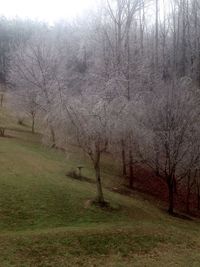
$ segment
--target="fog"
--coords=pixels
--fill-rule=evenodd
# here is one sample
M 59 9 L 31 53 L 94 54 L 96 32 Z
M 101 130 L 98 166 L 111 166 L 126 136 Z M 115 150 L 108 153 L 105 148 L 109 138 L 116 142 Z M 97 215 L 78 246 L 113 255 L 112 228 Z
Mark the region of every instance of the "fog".
M 9 0 L 1 2 L 1 8 L 0 15 L 4 16 L 8 18 L 15 18 L 15 17 L 35 19 L 43 21 L 50 23 L 54 23 L 56 21 L 63 19 L 72 19 L 83 14 L 85 12 L 91 9 L 96 1 L 92 0 L 73 0 L 75 1 L 67 0 L 41 0 L 43 1 L 37 0 L 33 0 L 29 1 L 23 0 Z

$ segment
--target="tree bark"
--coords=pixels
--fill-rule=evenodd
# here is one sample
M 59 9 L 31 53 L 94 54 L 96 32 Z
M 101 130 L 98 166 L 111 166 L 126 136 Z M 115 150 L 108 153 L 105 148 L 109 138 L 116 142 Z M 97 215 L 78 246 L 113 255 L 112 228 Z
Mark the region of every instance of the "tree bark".
M 155 142 L 155 148 L 156 154 L 155 155 L 156 159 L 155 157 L 156 171 L 156 175 L 159 176 L 160 174 L 160 170 L 159 165 L 160 167 L 159 162 L 159 155 L 160 157 L 159 152 L 158 144 Z
M 35 117 L 36 116 L 32 115 L 32 132 L 34 135 L 35 131 Z
M 158 0 L 156 0 L 156 14 L 155 29 L 155 68 L 157 72 L 158 70 L 158 48 L 159 44 L 158 33 L 158 17 L 159 13 Z
M 187 190 L 187 194 L 186 207 L 186 212 L 189 213 L 190 211 L 190 189 Z
M 122 170 L 123 176 L 126 176 L 127 175 L 126 164 L 126 158 L 125 147 L 124 140 L 121 141 L 122 151 L 121 155 L 122 157 Z
M 5 137 L 5 128 L 1 127 L 0 128 L 0 135 L 1 137 Z
M 129 186 L 132 190 L 133 186 L 133 182 L 134 180 L 133 173 L 133 160 L 132 149 L 130 149 L 129 152 Z
M 178 184 L 176 179 L 175 176 L 173 181 L 174 185 L 173 188 L 174 186 L 174 192 L 177 196 L 178 194 Z
M 56 146 L 55 132 L 52 126 L 50 126 L 50 130 L 52 139 L 52 148 Z
M 188 177 L 187 182 L 187 192 L 186 207 L 186 212 L 189 213 L 190 211 L 190 194 L 191 192 L 190 187 L 191 189 L 190 184 L 190 177 Z
M 102 189 L 101 179 L 100 174 L 100 170 L 99 166 L 95 166 L 96 179 L 97 187 L 97 202 L 100 204 L 106 203 L 105 202 Z
M 200 209 L 200 187 L 198 184 L 197 186 L 197 207 L 199 211 Z
M 4 96 L 3 92 L 0 97 L 1 98 L 0 101 L 1 109 L 3 106 Z
M 168 186 L 169 202 L 169 206 L 168 211 L 170 215 L 173 215 L 174 213 L 174 184 L 173 177 L 168 177 Z
M 105 202 L 103 194 L 101 179 L 100 168 L 100 152 L 97 146 L 96 149 L 96 157 L 94 166 L 95 170 L 96 179 L 97 191 L 97 199 L 96 199 L 98 203 L 98 204 L 103 205 L 105 205 Z
M 181 77 L 185 76 L 186 74 L 186 44 L 187 46 L 186 39 L 186 1 L 184 0 L 182 0 L 181 9 L 182 28 L 182 41 L 181 56 L 180 69 L 180 73 Z

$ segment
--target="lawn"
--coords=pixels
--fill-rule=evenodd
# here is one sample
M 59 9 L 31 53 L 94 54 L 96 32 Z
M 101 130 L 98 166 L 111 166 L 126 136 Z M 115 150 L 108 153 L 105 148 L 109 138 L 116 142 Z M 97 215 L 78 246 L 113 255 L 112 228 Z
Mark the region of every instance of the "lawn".
M 106 200 L 110 202 L 110 207 L 103 209 L 90 205 L 90 200 L 94 198 L 96 190 L 95 184 L 73 179 L 66 175 L 70 170 L 80 164 L 84 164 L 84 174 L 93 179 L 94 175 L 90 161 L 76 150 L 70 149 L 65 153 L 48 148 L 41 144 L 41 138 L 39 134 L 33 135 L 29 132 L 29 128 L 15 125 L 13 120 L 5 138 L 0 138 L 0 267 L 15 266 L 86 266 L 110 266 L 117 267 L 140 266 L 200 266 L 200 224 L 197 219 L 185 220 L 168 216 L 163 207 L 148 201 L 136 192 L 133 198 L 114 193 L 104 188 Z M 104 159 L 103 170 L 103 180 L 115 179 L 116 171 L 112 171 L 112 164 Z

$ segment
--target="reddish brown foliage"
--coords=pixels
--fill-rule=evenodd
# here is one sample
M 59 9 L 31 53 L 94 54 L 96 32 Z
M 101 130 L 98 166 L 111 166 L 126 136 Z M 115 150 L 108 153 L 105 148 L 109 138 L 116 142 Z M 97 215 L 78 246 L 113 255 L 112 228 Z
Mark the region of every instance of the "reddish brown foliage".
M 151 170 L 142 166 L 135 166 L 134 173 L 134 188 L 138 191 L 152 196 L 159 200 L 167 203 L 168 201 L 168 189 L 165 180 L 160 177 L 156 176 L 154 172 Z M 187 193 L 186 188 L 184 188 L 182 184 L 177 184 L 177 191 L 174 195 L 175 203 L 175 209 L 182 212 L 186 212 L 186 197 Z M 197 210 L 197 198 L 195 192 L 193 192 L 192 194 L 191 192 L 190 205 L 190 211 L 191 215 L 200 217 L 200 211 Z

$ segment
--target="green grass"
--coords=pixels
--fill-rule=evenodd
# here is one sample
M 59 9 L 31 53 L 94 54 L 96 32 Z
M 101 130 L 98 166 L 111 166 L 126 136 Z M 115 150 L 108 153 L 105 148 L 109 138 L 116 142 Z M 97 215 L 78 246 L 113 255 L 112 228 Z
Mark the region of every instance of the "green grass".
M 120 222 L 124 220 L 130 220 L 136 216 L 141 217 L 150 217 L 149 211 L 140 210 L 137 202 L 113 193 L 106 192 L 106 199 L 111 202 L 113 208 L 109 210 L 98 209 L 94 207 L 84 208 L 88 199 L 95 198 L 96 192 L 95 184 L 85 183 L 66 177 L 66 171 L 71 163 L 63 154 L 48 149 L 38 144 L 26 144 L 16 139 L 0 138 L 0 180 L 1 184 L 0 189 L 0 213 L 1 217 L 0 224 L 0 229 L 5 230 L 23 230 L 50 227 L 55 227 L 103 222 Z
M 188 221 L 170 217 L 158 206 L 145 200 L 139 195 L 135 193 L 135 197 L 131 198 L 114 193 L 104 188 L 105 196 L 110 203 L 112 207 L 104 209 L 88 205 L 88 200 L 93 199 L 96 194 L 95 184 L 79 181 L 66 176 L 67 172 L 81 163 L 84 167 L 83 174 L 94 179 L 94 173 L 89 161 L 81 152 L 74 148 L 69 148 L 66 154 L 46 147 L 41 144 L 40 135 L 32 135 L 27 127 L 18 126 L 12 117 L 12 124 L 7 132 L 10 137 L 0 138 L 0 267 L 15 266 L 44 266 L 110 266 L 117 267 L 140 266 L 200 266 L 200 225 L 198 220 Z M 111 163 L 108 156 L 103 161 L 103 179 L 106 186 L 117 177 L 117 170 Z M 2 120 L 5 124 L 10 117 L 5 113 Z

